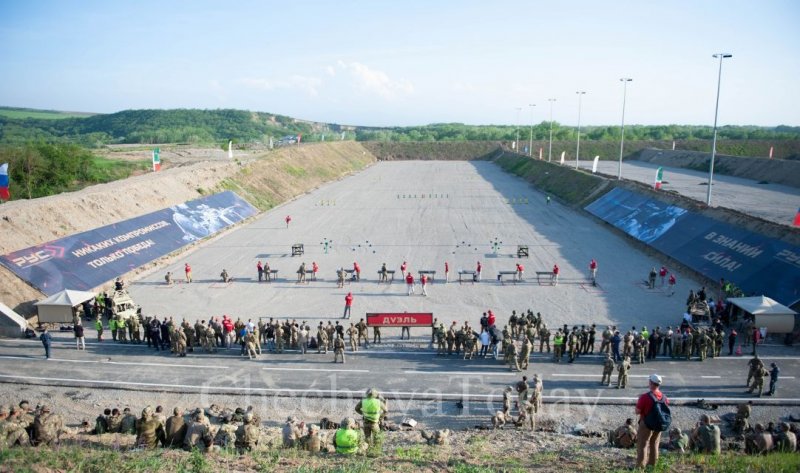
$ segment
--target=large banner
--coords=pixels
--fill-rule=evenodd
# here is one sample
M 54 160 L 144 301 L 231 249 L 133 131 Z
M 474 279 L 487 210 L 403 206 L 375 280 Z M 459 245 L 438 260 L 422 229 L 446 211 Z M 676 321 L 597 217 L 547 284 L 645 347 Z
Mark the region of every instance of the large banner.
M 431 327 L 433 323 L 433 313 L 410 313 L 405 312 L 401 313 L 367 313 L 367 326 L 392 327 L 410 327 L 414 326 Z
M 587 211 L 708 277 L 716 281 L 722 278 L 735 284 L 747 293 L 764 294 L 786 305 L 791 305 L 800 299 L 800 248 L 775 239 L 718 221 L 670 204 L 619 188 L 616 188 L 586 207 Z
M 231 191 L 226 191 L 148 214 L 25 249 L 0 257 L 0 263 L 47 295 L 51 295 L 64 289 L 89 290 L 197 240 L 204 238 L 257 213 L 257 209 Z

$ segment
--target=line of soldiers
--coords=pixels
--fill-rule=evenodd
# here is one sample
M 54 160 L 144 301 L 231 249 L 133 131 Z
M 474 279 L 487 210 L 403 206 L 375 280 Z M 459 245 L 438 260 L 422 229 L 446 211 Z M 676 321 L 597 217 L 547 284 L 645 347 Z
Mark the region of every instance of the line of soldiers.
M 205 409 L 197 408 L 187 414 L 179 407 L 173 408 L 173 415 L 167 418 L 161 405 L 154 409 L 150 406 L 145 407 L 138 418 L 130 413 L 130 409 L 126 408 L 121 415 L 118 409 L 106 409 L 103 414 L 97 417 L 92 434 L 116 433 L 136 435 L 135 446 L 139 448 L 152 449 L 161 446 L 165 448 L 182 448 L 188 451 L 196 449 L 205 452 L 228 450 L 248 451 L 256 448 L 261 439 L 260 418 L 250 405 L 247 409 L 237 408 L 233 411 L 213 405 Z
M 12 407 L 0 406 L 0 449 L 9 448 L 17 446 L 41 446 L 54 446 L 58 444 L 60 437 L 65 431 L 64 422 L 60 415 L 53 413 L 48 405 L 38 405 L 33 409 L 28 401 L 22 401 L 16 406 Z

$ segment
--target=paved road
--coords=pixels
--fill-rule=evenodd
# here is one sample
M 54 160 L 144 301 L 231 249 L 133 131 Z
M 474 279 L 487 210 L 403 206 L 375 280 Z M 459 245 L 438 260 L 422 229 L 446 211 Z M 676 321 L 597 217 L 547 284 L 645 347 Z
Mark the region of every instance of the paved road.
M 251 393 L 284 396 L 339 397 L 347 398 L 359 396 L 369 386 L 378 386 L 385 395 L 394 399 L 419 400 L 468 399 L 474 401 L 501 399 L 503 389 L 520 379 L 521 373 L 512 372 L 498 361 L 491 359 L 464 360 L 459 357 L 438 357 L 429 350 L 403 351 L 388 346 L 376 346 L 353 354 L 347 352 L 347 364 L 334 364 L 332 355 L 288 353 L 278 355 L 265 353 L 259 361 L 252 361 L 240 357 L 238 348 L 215 354 L 191 354 L 185 358 L 178 358 L 137 345 L 120 345 L 112 342 L 90 343 L 86 352 L 76 352 L 70 339 L 58 337 L 51 361 L 44 359 L 39 341 L 0 340 L 0 381 L 85 387 L 132 389 L 136 390 L 217 393 Z M 624 390 L 600 387 L 601 357 L 587 354 L 573 364 L 552 362 L 548 356 L 535 353 L 526 374 L 530 377 L 536 372 L 544 378 L 546 402 L 628 403 L 646 387 L 649 373 L 660 373 L 674 402 L 690 402 L 702 397 L 712 402 L 730 403 L 752 398 L 744 391 L 747 357 L 725 357 L 700 363 L 664 359 L 633 366 L 630 376 L 630 387 Z M 767 362 L 776 361 L 782 369 L 779 396 L 760 398 L 763 403 L 789 405 L 800 404 L 796 396 L 800 383 L 796 377 L 800 357 L 786 356 L 787 350 L 782 347 L 765 347 L 762 356 Z
M 658 258 L 630 247 L 627 239 L 614 233 L 608 226 L 554 202 L 546 206 L 544 197 L 524 181 L 487 162 L 381 162 L 358 174 L 320 188 L 196 248 L 170 264 L 131 283 L 131 294 L 142 306 L 146 315 L 171 316 L 192 321 L 225 314 L 244 319 L 266 317 L 326 320 L 341 317 L 347 291 L 354 294 L 353 318 L 357 320 L 369 312 L 431 312 L 443 322 L 470 320 L 476 324 L 482 313 L 491 308 L 502 325 L 514 309 L 541 312 L 549 326 L 584 323 L 661 326 L 680 322 L 685 293 L 700 286 L 689 274 L 678 274 L 678 297 L 668 297 L 663 290 L 648 291 L 640 284 L 651 267 L 662 265 Z M 429 288 L 429 297 L 407 296 L 398 266 L 405 260 L 417 278 L 419 269 L 437 270 L 436 281 Z M 495 280 L 499 270 L 514 270 L 517 246 L 529 245 L 530 257 L 521 261 L 526 267 L 526 282 L 502 285 Z M 363 280 L 337 289 L 334 270 L 339 267 L 352 268 L 355 260 L 361 267 Z M 184 261 L 192 264 L 195 283 L 164 286 L 163 276 L 168 269 L 180 278 Z M 302 261 L 320 265 L 319 281 L 297 285 L 296 272 Z M 280 271 L 278 282 L 258 284 L 255 265 L 261 259 Z M 458 269 L 475 269 L 478 261 L 483 262 L 483 281 L 475 284 L 456 284 Z M 556 287 L 537 283 L 535 271 L 549 271 L 557 262 L 561 269 L 561 283 Z M 377 284 L 377 272 L 383 262 L 397 271 L 394 284 Z M 599 288 L 587 284 L 588 263 L 594 257 L 599 263 Z M 293 243 L 304 243 L 304 257 L 291 257 L 290 248 Z M 451 265 L 450 284 L 442 284 L 445 260 Z M 224 285 L 218 277 L 224 267 L 235 281 Z M 288 229 L 283 219 L 287 213 L 293 217 Z M 322 242 L 334 241 L 326 253 Z M 492 246 L 494 241 L 500 242 L 495 252 Z
M 773 183 L 760 185 L 757 181 L 719 174 L 715 174 L 712 195 L 712 206 L 729 208 L 781 224 L 791 226 L 795 215 L 800 205 L 800 189 Z M 662 186 L 666 190 L 673 190 L 692 199 L 705 203 L 706 199 L 708 173 L 673 167 L 664 167 L 663 179 L 667 182 Z M 624 179 L 634 180 L 653 185 L 658 164 L 635 161 L 624 161 L 622 174 Z M 598 161 L 598 172 L 615 177 L 618 175 L 618 162 L 610 161 Z M 581 168 L 591 170 L 592 160 L 580 161 Z

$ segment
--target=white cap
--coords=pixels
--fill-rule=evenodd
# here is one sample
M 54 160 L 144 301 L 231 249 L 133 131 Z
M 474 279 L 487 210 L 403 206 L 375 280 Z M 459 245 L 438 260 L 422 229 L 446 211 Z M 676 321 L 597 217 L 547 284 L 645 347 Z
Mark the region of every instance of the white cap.
M 660 385 L 662 384 L 662 378 L 660 375 L 656 374 L 652 374 L 649 378 L 649 381 L 655 384 Z

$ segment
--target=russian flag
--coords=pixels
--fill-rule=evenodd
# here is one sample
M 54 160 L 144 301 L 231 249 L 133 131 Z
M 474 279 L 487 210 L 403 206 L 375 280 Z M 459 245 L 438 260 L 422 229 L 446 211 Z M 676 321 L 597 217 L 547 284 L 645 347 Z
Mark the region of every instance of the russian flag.
M 10 200 L 9 185 L 8 167 L 8 163 L 3 163 L 5 164 L 0 165 L 0 200 Z
M 800 210 L 799 208 L 795 216 L 793 224 L 795 226 L 800 226 Z

